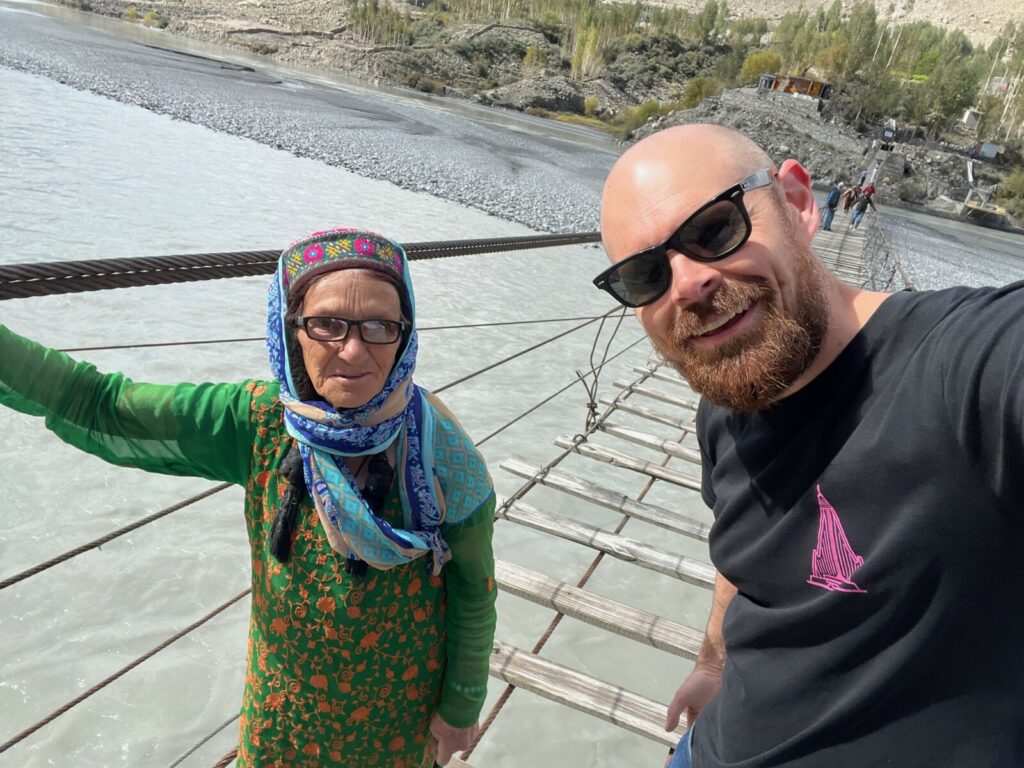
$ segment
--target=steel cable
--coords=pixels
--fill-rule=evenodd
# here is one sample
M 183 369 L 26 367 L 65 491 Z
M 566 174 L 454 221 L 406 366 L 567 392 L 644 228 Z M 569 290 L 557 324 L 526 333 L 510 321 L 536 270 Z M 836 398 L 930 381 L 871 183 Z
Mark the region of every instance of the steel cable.
M 57 350 L 65 353 L 91 351 L 101 351 L 142 348 L 190 346 L 194 345 L 225 344 L 247 342 L 265 342 L 265 336 L 224 339 L 189 340 L 170 342 L 129 343 L 127 344 L 64 348 Z M 601 316 L 580 316 L 561 318 L 547 318 L 532 320 L 474 323 L 434 326 L 426 326 L 418 328 L 418 332 L 445 330 L 456 330 L 519 325 L 542 324 L 597 319 Z
M 13 264 L 0 266 L 0 300 L 100 290 L 105 289 L 199 281 L 213 279 L 269 274 L 274 271 L 281 251 L 275 249 L 234 252 L 170 255 L 166 256 Z M 409 243 L 404 246 L 410 261 L 465 255 L 472 255 L 599 242 L 600 233 L 590 233 Z
M 459 378 L 432 391 L 437 394 L 502 365 L 546 345 L 573 333 L 599 320 L 602 320 L 619 309 L 616 307 L 600 316 L 596 317 L 538 343 L 532 345 L 473 372 Z
M 240 713 L 237 713 L 225 721 L 210 733 L 171 763 L 167 768 L 176 768 L 189 757 L 216 736 L 228 726 L 240 718 Z
M 90 550 L 95 549 L 123 535 L 164 517 L 172 513 L 229 488 L 231 484 L 223 483 L 199 494 L 195 495 L 114 531 L 106 535 L 68 551 L 62 554 L 19 573 L 0 581 L 0 590 L 4 589 L 50 568 L 73 558 Z
M 0 745 L 0 755 L 105 687 L 184 636 L 190 633 L 242 599 L 251 592 L 251 588 L 245 590 L 216 608 L 174 635 L 95 685 L 71 701 L 62 706 L 31 726 Z

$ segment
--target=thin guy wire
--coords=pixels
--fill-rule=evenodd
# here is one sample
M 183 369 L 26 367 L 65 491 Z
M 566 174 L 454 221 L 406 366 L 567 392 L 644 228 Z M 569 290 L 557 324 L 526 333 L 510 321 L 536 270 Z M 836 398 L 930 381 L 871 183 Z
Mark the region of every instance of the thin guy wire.
M 51 713 L 44 718 L 7 741 L 0 746 L 0 754 L 6 751 L 102 689 L 170 645 L 174 642 L 207 622 L 252 592 L 250 587 L 234 597 L 223 603 L 200 619 L 174 635 L 95 685 L 90 688 L 82 694 Z
M 489 434 L 476 443 L 477 448 L 489 440 L 521 420 L 566 391 L 567 390 L 582 379 L 585 374 L 581 374 L 551 395 L 536 404 L 513 419 Z M 639 338 L 599 365 L 598 370 L 606 364 L 611 362 L 647 339 L 646 335 Z
M 232 723 L 239 719 L 241 713 L 237 713 L 225 721 L 200 741 L 170 764 L 167 768 L 175 768 L 178 766 Z
M 580 324 L 543 341 L 521 350 L 491 364 L 446 384 L 439 388 L 432 390 L 436 395 L 446 390 L 491 370 L 546 345 L 573 333 L 605 317 L 616 309 L 613 309 L 603 315 Z
M 64 348 L 57 350 L 65 353 L 91 351 L 100 351 L 141 348 L 166 347 L 253 342 L 265 342 L 265 336 L 224 339 L 191 340 L 168 342 L 136 343 L 127 344 Z M 575 317 L 482 323 L 463 324 L 439 326 L 427 326 L 416 329 L 420 332 L 443 330 L 456 330 L 477 328 L 565 322 L 594 319 L 601 316 L 581 316 Z
M 0 590 L 4 589 L 72 558 L 103 545 L 123 535 L 190 505 L 213 495 L 230 487 L 231 483 L 223 483 L 199 494 L 195 495 L 134 522 L 92 541 L 75 548 L 19 573 L 0 581 Z

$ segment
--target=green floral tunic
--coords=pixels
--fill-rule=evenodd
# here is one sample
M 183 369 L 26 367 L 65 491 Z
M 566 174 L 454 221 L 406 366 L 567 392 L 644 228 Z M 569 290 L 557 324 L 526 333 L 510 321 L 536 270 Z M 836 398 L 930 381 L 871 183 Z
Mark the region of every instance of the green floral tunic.
M 196 476 L 242 484 L 246 491 L 245 513 L 252 559 L 252 595 L 247 667 L 241 712 L 238 766 L 317 768 L 322 766 L 412 768 L 434 765 L 428 725 L 436 711 L 451 725 L 465 728 L 476 721 L 483 703 L 494 629 L 493 494 L 463 523 L 441 527 L 454 555 L 439 577 L 429 576 L 426 557 L 386 571 L 370 568 L 365 578 L 346 574 L 343 559 L 330 548 L 310 498 L 302 502 L 290 560 L 282 565 L 268 553 L 269 532 L 286 482 L 277 471 L 292 442 L 283 427 L 276 383 L 150 385 L 133 383 L 121 374 L 100 374 L 91 366 L 30 342 L 0 326 L 0 403 L 45 418 L 48 427 L 67 442 L 111 462 L 167 474 Z M 402 526 L 397 486 L 393 486 L 381 517 Z M 439 435 L 459 427 L 439 411 Z

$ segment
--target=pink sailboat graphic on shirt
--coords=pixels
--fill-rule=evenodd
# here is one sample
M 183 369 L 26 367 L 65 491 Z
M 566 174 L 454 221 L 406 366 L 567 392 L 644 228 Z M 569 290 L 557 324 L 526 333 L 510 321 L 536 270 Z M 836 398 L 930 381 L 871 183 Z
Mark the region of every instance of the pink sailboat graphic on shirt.
M 835 509 L 822 493 L 819 484 L 817 494 L 820 512 L 817 545 L 813 551 L 811 564 L 812 574 L 807 580 L 809 584 L 833 591 L 867 593 L 852 580 L 853 573 L 865 562 L 863 558 L 855 553 L 850 545 Z

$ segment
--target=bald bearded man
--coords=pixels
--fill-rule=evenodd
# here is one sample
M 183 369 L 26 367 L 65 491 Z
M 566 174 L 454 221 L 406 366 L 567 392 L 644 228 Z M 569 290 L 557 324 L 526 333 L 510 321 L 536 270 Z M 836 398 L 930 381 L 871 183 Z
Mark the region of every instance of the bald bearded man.
M 656 347 L 702 397 L 696 420 L 703 464 L 702 496 L 715 515 L 709 549 L 718 574 L 705 638 L 692 673 L 677 690 L 668 711 L 668 730 L 685 714 L 691 726 L 672 759 L 672 768 L 860 768 L 864 766 L 1024 766 L 1024 566 L 1024 286 L 883 294 L 852 288 L 830 274 L 810 246 L 819 218 L 807 171 L 792 159 L 778 166 L 750 140 L 721 126 L 693 125 L 664 130 L 630 148 L 611 169 L 602 200 L 602 238 L 612 264 L 594 283 L 632 308 Z

